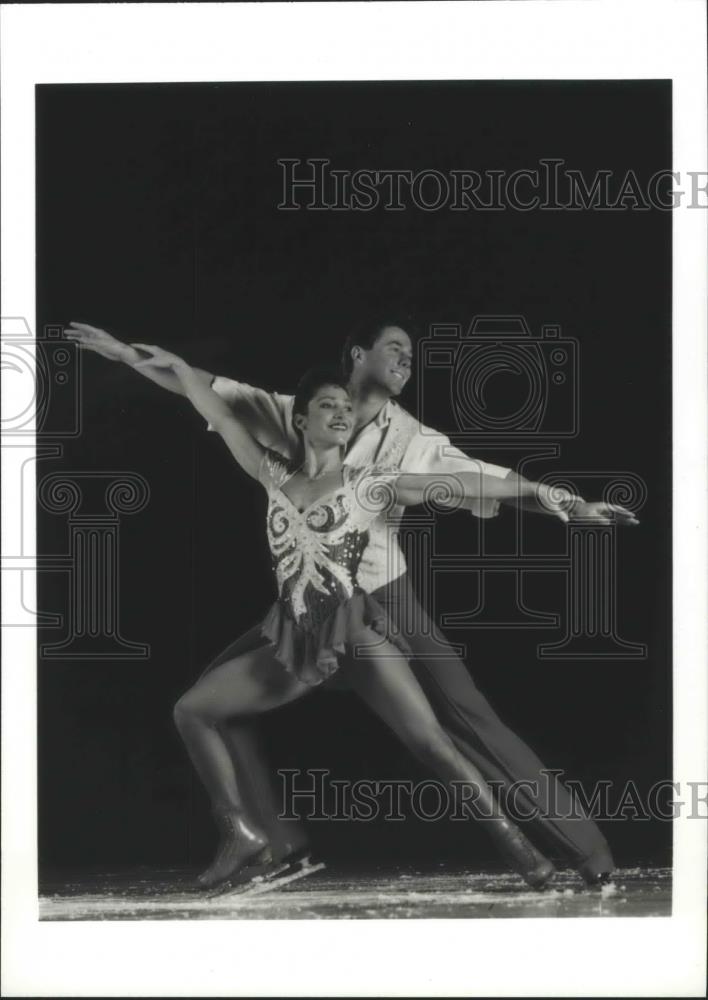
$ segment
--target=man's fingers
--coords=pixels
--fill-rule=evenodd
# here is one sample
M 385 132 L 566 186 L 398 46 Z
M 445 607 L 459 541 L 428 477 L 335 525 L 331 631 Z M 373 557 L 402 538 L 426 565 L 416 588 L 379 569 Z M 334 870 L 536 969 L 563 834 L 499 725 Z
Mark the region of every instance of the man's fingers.
M 634 516 L 632 512 L 626 508 L 620 505 L 614 504 L 607 504 L 605 509 L 630 516 Z
M 106 346 L 89 339 L 78 337 L 68 337 L 67 340 L 77 345 L 79 348 L 93 351 L 104 350 Z
M 586 512 L 571 513 L 570 520 L 592 522 L 603 524 L 640 524 L 633 512 L 619 505 L 607 504 L 597 505 Z
M 74 328 L 65 328 L 64 333 L 67 338 L 73 338 L 80 339 L 86 342 L 95 343 L 99 342 L 104 343 L 113 342 L 113 338 L 104 332 L 105 331 Z
M 626 517 L 608 516 L 597 514 L 589 518 L 587 517 L 571 517 L 570 521 L 577 521 L 585 523 L 594 522 L 594 523 L 611 525 L 612 524 L 623 524 L 640 525 L 639 519 Z
M 638 524 L 639 522 L 634 513 L 621 505 L 609 504 L 605 506 L 607 510 L 614 519 L 623 523 L 627 523 Z
M 80 331 L 90 334 L 105 334 L 106 331 L 92 326 L 87 324 L 79 323 L 75 321 L 71 321 L 70 326 L 75 328 Z
M 108 343 L 96 340 L 84 334 L 77 333 L 72 336 L 69 332 L 65 338 L 79 347 L 94 351 L 107 351 L 111 352 L 112 346 L 115 350 L 115 346 Z

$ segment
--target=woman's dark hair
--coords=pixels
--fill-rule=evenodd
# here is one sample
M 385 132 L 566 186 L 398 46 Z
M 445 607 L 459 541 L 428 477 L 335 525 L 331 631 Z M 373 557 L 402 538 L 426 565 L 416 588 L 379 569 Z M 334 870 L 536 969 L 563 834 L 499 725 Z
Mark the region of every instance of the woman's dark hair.
M 351 376 L 353 366 L 352 349 L 356 346 L 369 350 L 374 346 L 384 329 L 391 327 L 398 327 L 406 331 L 413 340 L 416 336 L 412 319 L 406 315 L 400 317 L 385 315 L 380 315 L 375 317 L 370 317 L 358 323 L 345 340 L 341 360 L 342 371 L 347 379 Z
M 300 433 L 293 420 L 297 414 L 306 415 L 309 403 L 323 386 L 333 386 L 341 388 L 347 391 L 347 384 L 341 372 L 334 366 L 320 366 L 309 370 L 303 376 L 298 383 L 294 397 L 292 413 L 293 427 L 298 434 Z

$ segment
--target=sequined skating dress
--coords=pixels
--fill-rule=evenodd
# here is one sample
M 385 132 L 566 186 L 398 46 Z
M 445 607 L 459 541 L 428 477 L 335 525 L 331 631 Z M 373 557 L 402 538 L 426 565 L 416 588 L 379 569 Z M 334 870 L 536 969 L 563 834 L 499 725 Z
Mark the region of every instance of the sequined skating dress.
M 407 644 L 397 633 L 381 605 L 357 584 L 357 570 L 368 541 L 368 527 L 390 500 L 390 477 L 343 466 L 342 485 L 300 510 L 281 489 L 294 472 L 292 465 L 276 452 L 266 450 L 258 477 L 268 493 L 267 532 L 279 596 L 261 624 L 262 634 L 274 645 L 274 654 L 287 670 L 307 684 L 316 685 L 330 678 L 339 667 L 338 655 L 351 651 L 353 641 L 368 627 L 395 644 L 404 653 L 410 653 Z

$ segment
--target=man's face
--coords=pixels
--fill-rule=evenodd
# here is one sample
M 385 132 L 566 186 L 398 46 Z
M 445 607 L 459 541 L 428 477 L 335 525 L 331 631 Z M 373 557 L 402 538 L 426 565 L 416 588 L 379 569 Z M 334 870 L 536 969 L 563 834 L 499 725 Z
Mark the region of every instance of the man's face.
M 355 360 L 355 364 L 365 379 L 386 389 L 390 396 L 399 396 L 411 376 L 412 356 L 412 343 L 407 333 L 399 327 L 388 326 L 383 328 L 377 340 L 369 350 L 358 348 L 359 353 Z

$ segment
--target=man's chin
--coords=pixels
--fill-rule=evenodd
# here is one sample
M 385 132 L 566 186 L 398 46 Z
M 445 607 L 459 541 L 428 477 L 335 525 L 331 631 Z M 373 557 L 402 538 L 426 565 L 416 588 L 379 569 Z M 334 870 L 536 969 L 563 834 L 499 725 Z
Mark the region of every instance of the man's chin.
M 372 381 L 373 385 L 384 391 L 391 397 L 398 397 L 406 387 L 407 381 L 402 381 L 391 375 L 387 376 L 383 376 Z

